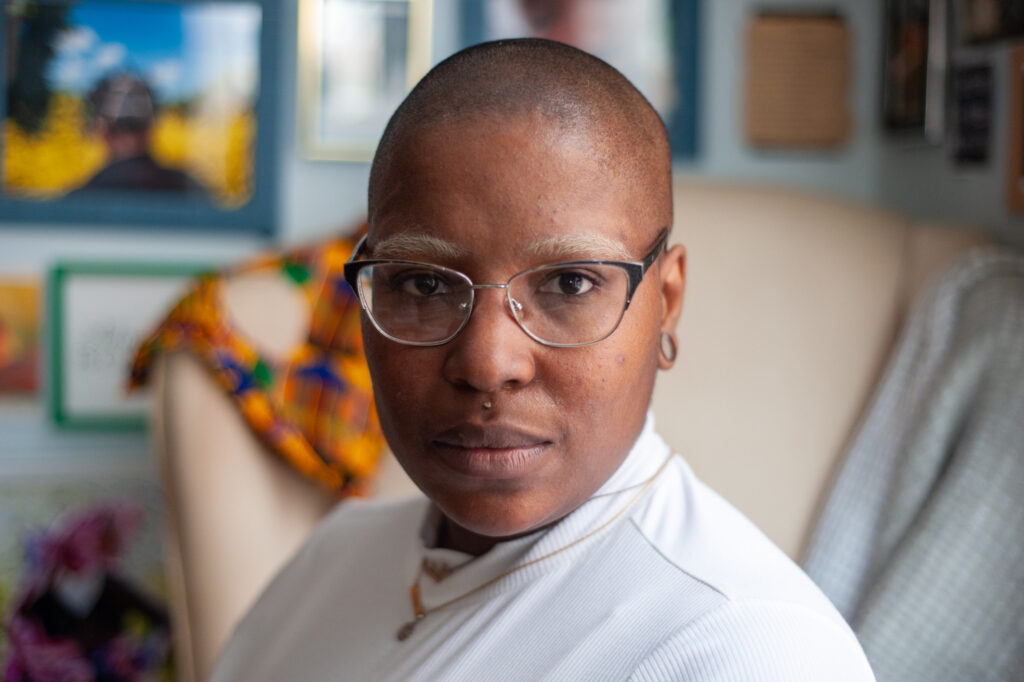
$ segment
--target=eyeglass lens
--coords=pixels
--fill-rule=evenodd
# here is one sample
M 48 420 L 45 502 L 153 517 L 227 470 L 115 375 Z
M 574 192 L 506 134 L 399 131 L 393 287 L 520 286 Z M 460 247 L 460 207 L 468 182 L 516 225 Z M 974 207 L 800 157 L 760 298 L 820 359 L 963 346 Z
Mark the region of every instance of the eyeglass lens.
M 562 345 L 584 344 L 603 339 L 616 328 L 624 312 L 629 284 L 628 274 L 620 267 L 606 264 L 547 265 L 521 273 L 509 280 L 507 292 L 510 307 L 517 321 L 526 332 L 541 342 Z M 387 335 L 399 341 L 427 344 L 447 341 L 465 324 L 472 312 L 474 293 L 472 282 L 463 274 L 436 266 L 402 263 L 386 263 L 367 266 L 359 272 L 358 285 L 365 308 L 378 328 Z

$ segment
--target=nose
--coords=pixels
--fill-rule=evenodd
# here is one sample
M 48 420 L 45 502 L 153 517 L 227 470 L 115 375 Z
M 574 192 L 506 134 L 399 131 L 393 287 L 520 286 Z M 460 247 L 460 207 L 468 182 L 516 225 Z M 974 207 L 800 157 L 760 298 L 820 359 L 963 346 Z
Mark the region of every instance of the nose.
M 535 369 L 533 353 L 539 345 L 522 330 L 511 314 L 505 289 L 477 289 L 472 314 L 465 327 L 446 347 L 448 352 L 443 367 L 445 380 L 458 387 L 488 393 L 525 386 L 533 380 Z

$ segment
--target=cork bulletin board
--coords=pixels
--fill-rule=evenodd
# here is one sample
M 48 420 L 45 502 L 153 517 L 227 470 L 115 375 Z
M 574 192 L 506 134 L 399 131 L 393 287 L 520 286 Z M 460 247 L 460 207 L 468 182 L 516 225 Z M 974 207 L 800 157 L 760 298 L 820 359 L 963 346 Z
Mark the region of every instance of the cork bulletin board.
M 848 92 L 850 81 L 849 33 L 843 18 L 833 14 L 786 14 L 764 13 L 754 17 L 748 30 L 745 94 L 745 132 L 749 144 L 761 148 L 828 149 L 842 146 L 849 137 L 851 126 Z

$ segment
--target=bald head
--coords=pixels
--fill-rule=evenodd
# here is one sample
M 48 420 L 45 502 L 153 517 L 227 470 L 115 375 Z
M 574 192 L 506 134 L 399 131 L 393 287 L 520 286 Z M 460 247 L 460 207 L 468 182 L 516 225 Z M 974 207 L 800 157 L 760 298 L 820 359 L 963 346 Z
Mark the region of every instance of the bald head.
M 375 209 L 392 180 L 388 175 L 395 161 L 420 134 L 444 125 L 469 125 L 482 120 L 540 119 L 563 136 L 581 139 L 598 151 L 604 171 L 636 186 L 638 199 L 647 202 L 646 209 L 659 214 L 658 222 L 671 225 L 671 154 L 664 124 L 644 96 L 616 69 L 590 54 L 561 43 L 539 39 L 519 39 L 485 43 L 468 48 L 441 62 L 419 82 L 393 115 L 383 135 L 372 165 L 369 189 L 369 213 L 372 226 Z

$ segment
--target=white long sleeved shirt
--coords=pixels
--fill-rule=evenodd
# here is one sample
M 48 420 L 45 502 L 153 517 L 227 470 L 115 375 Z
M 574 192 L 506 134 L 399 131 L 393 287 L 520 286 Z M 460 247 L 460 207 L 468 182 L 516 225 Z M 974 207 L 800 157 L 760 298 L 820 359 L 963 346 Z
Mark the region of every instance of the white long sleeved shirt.
M 651 417 L 624 463 L 589 501 L 548 529 L 499 545 L 478 558 L 428 546 L 438 517 L 426 500 L 347 502 L 329 516 L 290 564 L 278 575 L 234 633 L 214 672 L 213 682 L 303 680 L 702 680 L 863 682 L 874 679 L 857 639 L 829 602 L 800 570 L 741 514 L 697 480 L 687 465 L 654 433 Z M 600 532 L 565 551 L 511 573 L 485 588 L 425 616 L 404 642 L 395 633 L 414 616 L 409 592 L 424 558 L 456 568 L 442 581 L 419 577 L 422 603 L 428 609 L 470 592 L 503 573 L 566 546 L 606 522 L 627 505 L 664 463 L 661 473 L 628 510 Z

